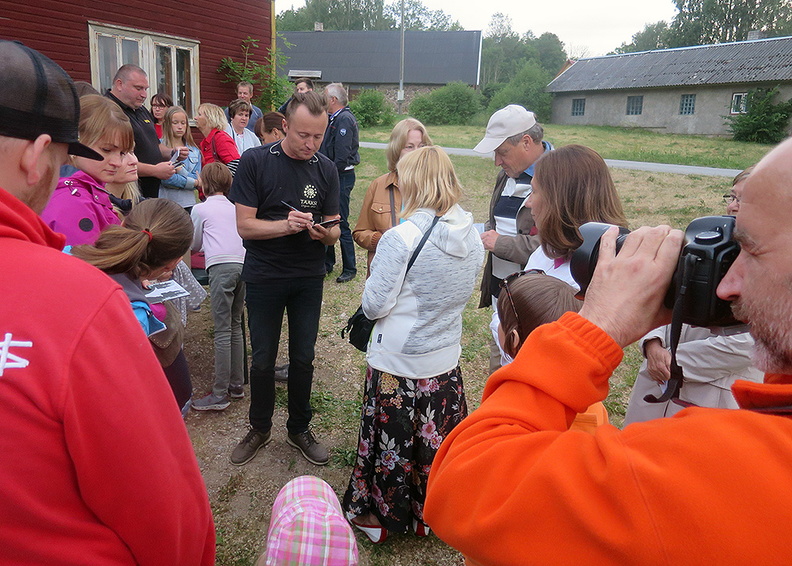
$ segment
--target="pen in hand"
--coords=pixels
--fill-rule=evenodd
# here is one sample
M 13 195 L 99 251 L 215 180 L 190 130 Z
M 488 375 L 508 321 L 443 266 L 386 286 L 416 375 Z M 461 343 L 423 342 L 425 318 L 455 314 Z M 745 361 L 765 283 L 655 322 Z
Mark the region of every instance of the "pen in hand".
M 281 199 L 281 203 L 286 206 L 290 209 L 297 212 L 303 212 L 286 202 L 282 200 Z

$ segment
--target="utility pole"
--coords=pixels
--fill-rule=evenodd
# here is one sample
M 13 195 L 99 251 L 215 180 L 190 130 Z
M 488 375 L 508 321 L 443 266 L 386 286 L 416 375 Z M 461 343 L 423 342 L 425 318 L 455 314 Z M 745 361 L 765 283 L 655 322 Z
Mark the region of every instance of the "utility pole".
M 397 113 L 402 114 L 402 104 L 404 100 L 404 62 L 405 40 L 405 30 L 404 7 L 404 0 L 400 0 L 401 22 L 401 36 L 400 59 L 400 74 L 399 89 L 397 95 Z

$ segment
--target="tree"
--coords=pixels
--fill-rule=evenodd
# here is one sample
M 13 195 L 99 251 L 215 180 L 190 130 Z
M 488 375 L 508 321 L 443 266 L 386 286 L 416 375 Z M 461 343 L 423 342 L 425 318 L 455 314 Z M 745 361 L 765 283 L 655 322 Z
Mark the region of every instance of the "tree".
M 633 36 L 633 41 L 616 49 L 615 53 L 626 53 L 653 49 L 713 44 L 747 40 L 748 32 L 754 30 L 763 31 L 768 38 L 792 34 L 792 0 L 674 0 L 677 9 L 677 13 L 670 24 L 663 22 L 648 25 L 640 32 Z
M 386 30 L 401 29 L 401 15 L 400 0 L 396 0 L 385 7 L 384 0 L 306 0 L 306 5 L 296 9 L 289 9 L 276 16 L 276 27 L 281 31 L 313 31 L 315 22 L 322 22 L 325 30 Z M 405 0 L 405 28 L 410 30 L 429 31 L 454 31 L 463 29 L 459 23 L 442 10 L 430 10 L 419 0 Z
M 663 21 L 659 21 L 652 24 L 646 24 L 643 30 L 633 35 L 631 43 L 622 43 L 622 45 L 614 50 L 614 53 L 619 54 L 631 53 L 668 48 L 668 39 L 669 27 L 667 22 Z
M 510 104 L 519 104 L 535 113 L 539 121 L 548 121 L 551 115 L 552 96 L 544 90 L 546 86 L 551 80 L 553 75 L 543 68 L 533 59 L 526 62 L 506 86 L 493 95 L 487 110 L 491 113 Z
M 283 12 L 276 17 L 276 25 L 279 31 L 313 31 L 315 22 L 322 22 L 325 30 L 379 30 L 392 29 L 396 22 L 387 18 L 384 13 L 384 0 L 307 0 L 305 6 L 297 9 L 290 9 Z
M 241 42 L 242 61 L 237 61 L 230 57 L 223 57 L 217 71 L 225 76 L 223 82 L 237 83 L 243 81 L 247 81 L 254 85 L 257 96 L 254 102 L 258 106 L 264 109 L 270 109 L 277 106 L 282 100 L 286 98 L 291 90 L 291 85 L 285 77 L 278 76 L 274 70 L 278 64 L 284 63 L 285 57 L 275 48 L 268 48 L 265 53 L 256 53 L 260 49 L 258 40 L 249 36 Z M 289 45 L 283 38 L 279 37 L 279 41 Z M 263 59 L 264 63 L 258 62 L 258 58 Z
M 792 113 L 792 100 L 776 103 L 772 102 L 779 93 L 778 87 L 769 89 L 755 89 L 748 92 L 746 104 L 746 113 L 726 117 L 733 135 L 734 140 L 771 144 L 780 143 L 786 136 L 790 117 Z
M 537 39 L 530 30 L 521 36 L 513 30 L 511 19 L 507 14 L 495 13 L 492 17 L 485 36 L 482 41 L 481 86 L 496 83 L 505 83 L 511 80 L 529 60 L 533 60 L 552 76 L 556 75 L 567 59 L 563 44 L 554 33 L 545 33 Z
M 463 29 L 461 25 L 449 15 L 442 10 L 430 10 L 419 0 L 404 0 L 404 9 L 405 29 L 416 31 L 458 31 Z M 396 0 L 385 7 L 385 16 L 390 20 L 395 22 L 394 28 L 401 29 L 401 0 Z

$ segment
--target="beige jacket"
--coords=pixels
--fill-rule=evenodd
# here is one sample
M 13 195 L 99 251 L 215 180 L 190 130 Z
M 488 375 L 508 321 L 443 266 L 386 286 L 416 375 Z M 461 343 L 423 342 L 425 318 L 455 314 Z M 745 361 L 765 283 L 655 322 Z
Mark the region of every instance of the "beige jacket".
M 361 211 L 353 232 L 353 239 L 361 247 L 368 250 L 367 265 L 367 276 L 379 241 L 385 231 L 399 224 L 399 214 L 401 210 L 402 197 L 398 187 L 398 178 L 396 172 L 390 172 L 375 179 L 369 187 L 365 195 Z M 391 205 L 391 195 L 393 199 Z

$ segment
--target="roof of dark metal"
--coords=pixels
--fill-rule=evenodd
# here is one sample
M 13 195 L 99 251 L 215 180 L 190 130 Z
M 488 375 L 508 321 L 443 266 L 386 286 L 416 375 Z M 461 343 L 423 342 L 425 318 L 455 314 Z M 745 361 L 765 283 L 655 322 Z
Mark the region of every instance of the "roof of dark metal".
M 287 74 L 289 69 L 322 70 L 322 81 L 371 84 L 398 83 L 400 68 L 400 31 L 324 31 L 320 32 L 283 32 L 282 34 L 293 47 L 280 47 L 288 59 L 281 69 L 281 74 Z M 455 81 L 460 81 L 470 85 L 478 85 L 481 38 L 481 31 L 433 32 L 406 31 L 405 36 L 404 84 L 444 84 Z
M 546 90 L 554 92 L 587 91 L 744 83 L 759 83 L 792 80 L 792 37 L 767 39 L 721 44 L 651 51 L 629 54 L 580 59 L 549 84 Z

